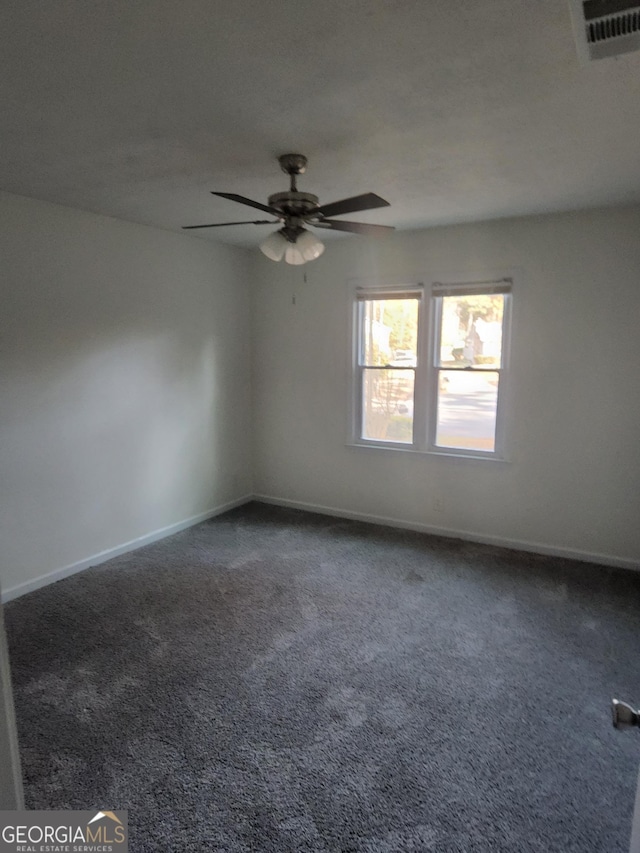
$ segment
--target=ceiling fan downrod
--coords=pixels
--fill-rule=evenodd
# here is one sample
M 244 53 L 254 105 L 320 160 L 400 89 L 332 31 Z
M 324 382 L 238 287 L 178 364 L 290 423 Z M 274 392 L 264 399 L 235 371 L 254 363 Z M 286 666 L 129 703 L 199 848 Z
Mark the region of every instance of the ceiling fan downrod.
M 305 172 L 308 160 L 304 155 L 298 154 L 285 154 L 277 157 L 282 171 L 290 176 L 290 192 L 297 192 L 296 176 Z

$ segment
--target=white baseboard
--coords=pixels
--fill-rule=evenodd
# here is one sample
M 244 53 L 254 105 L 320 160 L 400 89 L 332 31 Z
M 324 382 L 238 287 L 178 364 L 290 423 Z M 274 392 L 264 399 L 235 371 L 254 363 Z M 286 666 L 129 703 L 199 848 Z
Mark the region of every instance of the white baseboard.
M 1 599 L 3 603 L 89 568 L 98 565 L 122 554 L 129 552 L 167 537 L 249 502 L 254 499 L 252 495 L 246 495 L 238 499 L 231 501 L 189 518 L 157 530 L 64 567 L 52 571 L 31 580 L 19 584 L 2 591 Z
M 301 501 L 295 501 L 270 495 L 256 494 L 253 499 L 259 502 L 308 511 L 340 518 L 378 524 L 473 542 L 492 545 L 550 556 L 562 557 L 602 565 L 635 570 L 640 570 L 640 562 L 633 559 L 539 543 L 507 538 L 451 528 L 447 528 L 407 521 L 401 519 L 358 512 Z
M 123 554 L 160 540 L 254 500 L 265 503 L 317 513 L 334 517 L 384 525 L 452 538 L 552 556 L 562 557 L 602 565 L 635 570 L 640 570 L 640 562 L 633 559 L 526 541 L 424 524 L 391 517 L 381 516 L 261 494 L 254 494 L 241 497 L 184 520 L 152 532 L 64 567 L 55 570 L 2 591 L 1 599 L 3 603 Z

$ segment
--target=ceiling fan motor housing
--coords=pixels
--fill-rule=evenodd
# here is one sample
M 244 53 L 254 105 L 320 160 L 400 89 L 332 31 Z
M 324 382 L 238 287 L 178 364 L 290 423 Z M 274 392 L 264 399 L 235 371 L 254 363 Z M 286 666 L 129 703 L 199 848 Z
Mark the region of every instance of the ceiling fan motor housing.
M 277 193 L 269 196 L 268 203 L 269 207 L 275 208 L 285 216 L 304 217 L 312 213 L 314 209 L 318 207 L 318 198 L 315 194 L 293 191 Z

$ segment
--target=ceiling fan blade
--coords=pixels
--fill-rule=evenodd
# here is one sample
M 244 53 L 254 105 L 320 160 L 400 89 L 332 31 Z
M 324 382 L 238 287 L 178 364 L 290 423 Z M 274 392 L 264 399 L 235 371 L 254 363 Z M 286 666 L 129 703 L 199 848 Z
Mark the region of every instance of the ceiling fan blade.
M 318 223 L 310 222 L 309 224 L 316 227 L 326 227 L 333 230 L 337 230 L 372 236 L 380 236 L 395 230 L 394 226 L 389 226 L 365 223 L 337 220 L 331 220 L 325 219 Z
M 216 192 L 212 191 L 212 194 L 247 205 L 272 214 L 278 216 L 280 215 L 276 209 L 237 194 Z
M 182 230 L 189 230 L 203 228 L 219 227 L 228 226 L 248 224 L 280 224 L 280 220 L 260 220 L 256 221 L 248 221 L 230 222 L 207 224 L 198 225 L 182 226 Z
M 361 195 L 320 206 L 313 211 L 313 214 L 319 214 L 326 217 L 330 217 L 353 212 L 367 210 L 387 206 L 391 204 L 374 193 L 366 193 Z

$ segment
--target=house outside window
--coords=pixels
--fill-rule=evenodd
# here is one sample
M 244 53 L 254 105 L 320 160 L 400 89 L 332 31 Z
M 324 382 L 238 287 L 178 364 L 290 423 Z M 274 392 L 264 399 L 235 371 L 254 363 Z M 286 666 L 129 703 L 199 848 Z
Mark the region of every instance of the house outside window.
M 505 445 L 504 424 L 512 291 L 512 278 L 454 283 L 392 287 L 358 287 L 355 292 L 353 396 L 352 400 L 351 443 L 416 451 L 485 458 L 504 458 Z

